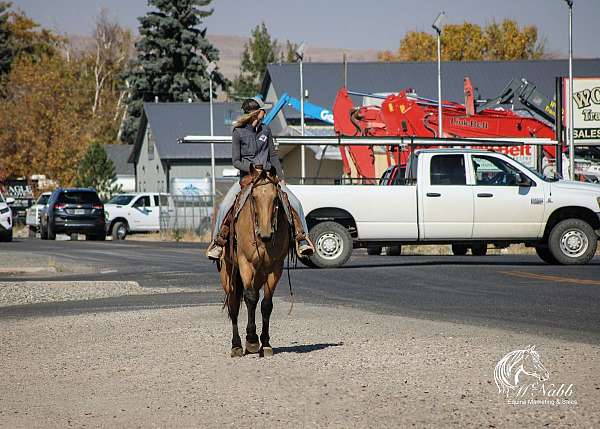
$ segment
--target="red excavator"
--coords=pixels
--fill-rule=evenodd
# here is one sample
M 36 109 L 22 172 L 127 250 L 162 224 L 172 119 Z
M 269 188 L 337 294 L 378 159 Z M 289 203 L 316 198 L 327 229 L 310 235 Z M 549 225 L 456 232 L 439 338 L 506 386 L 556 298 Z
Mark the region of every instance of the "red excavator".
M 333 108 L 334 126 L 336 134 L 346 136 L 383 136 L 469 138 L 477 139 L 488 138 L 545 138 L 554 139 L 555 102 L 547 99 L 535 86 L 524 79 L 511 81 L 498 97 L 483 101 L 476 101 L 470 78 L 464 78 L 465 105 L 449 101 L 442 101 L 443 135 L 439 136 L 438 111 L 437 101 L 420 97 L 409 88 L 398 93 L 385 96 L 352 92 L 343 87 L 338 91 Z M 340 147 L 345 174 L 368 179 L 380 177 L 383 171 L 392 165 L 405 166 L 410 155 L 410 148 L 399 150 L 389 147 L 357 146 Z M 530 155 L 531 146 L 489 147 L 513 156 Z M 351 95 L 383 99 L 381 105 L 354 106 Z M 524 107 L 523 112 L 501 107 L 518 99 Z M 555 147 L 544 145 L 544 153 L 548 159 L 556 159 Z

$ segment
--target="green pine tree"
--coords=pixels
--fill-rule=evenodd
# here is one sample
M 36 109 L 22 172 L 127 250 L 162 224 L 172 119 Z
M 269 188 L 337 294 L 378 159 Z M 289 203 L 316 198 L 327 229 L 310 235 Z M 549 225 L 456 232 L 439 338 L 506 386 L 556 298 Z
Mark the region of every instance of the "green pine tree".
M 230 95 L 238 98 L 253 97 L 259 92 L 263 78 L 269 63 L 274 63 L 277 59 L 279 51 L 277 41 L 271 37 L 264 22 L 252 30 L 251 37 L 248 43 L 245 44 L 240 67 L 240 73 L 234 81 Z
M 9 14 L 7 10 L 11 7 L 11 3 L 5 2 L 0 2 L 0 76 L 7 74 L 10 70 L 12 59 L 12 50 L 10 46 L 10 29 L 8 21 Z
M 121 186 L 115 183 L 117 179 L 114 164 L 107 156 L 105 149 L 101 144 L 94 142 L 89 147 L 80 164 L 75 185 L 79 187 L 87 187 L 96 189 L 101 199 L 106 200 L 116 193 L 121 192 Z
M 132 143 L 138 128 L 144 101 L 154 101 L 156 97 L 160 102 L 188 101 L 187 99 L 209 101 L 209 77 L 205 69 L 209 63 L 219 61 L 219 52 L 206 38 L 206 28 L 200 28 L 204 19 L 213 13 L 212 9 L 205 9 L 213 0 L 148 0 L 148 4 L 157 9 L 139 18 L 141 39 L 136 45 L 138 52 L 137 60 L 133 63 L 125 77 L 129 88 L 128 111 L 121 132 L 121 140 Z M 216 96 L 218 88 L 226 89 L 229 81 L 216 69 L 213 73 L 213 95 Z

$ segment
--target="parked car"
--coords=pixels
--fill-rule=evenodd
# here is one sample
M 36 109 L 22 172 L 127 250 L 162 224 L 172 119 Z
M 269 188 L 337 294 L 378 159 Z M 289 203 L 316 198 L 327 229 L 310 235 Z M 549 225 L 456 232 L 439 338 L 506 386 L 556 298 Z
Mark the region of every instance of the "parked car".
M 162 199 L 164 205 L 168 204 L 168 197 L 166 194 L 152 193 L 123 193 L 115 196 L 105 204 L 107 234 L 112 236 L 113 240 L 123 240 L 128 234 L 144 232 L 160 231 L 160 208 Z
M 12 241 L 13 235 L 13 226 L 12 211 L 9 205 L 13 203 L 14 199 L 10 197 L 5 199 L 1 192 L 0 194 L 0 241 L 6 241 L 8 242 Z
M 26 214 L 26 225 L 29 227 L 30 235 L 34 235 L 38 231 L 40 223 L 40 218 L 42 213 L 47 206 L 47 203 L 52 193 L 50 192 L 43 192 L 38 198 L 36 202 L 32 206 L 27 209 Z
M 316 251 L 307 264 L 322 267 L 339 267 L 347 261 L 355 247 L 365 247 L 410 244 L 452 244 L 455 254 L 465 254 L 469 248 L 474 255 L 484 255 L 489 244 L 502 247 L 512 243 L 521 243 L 534 247 L 541 260 L 551 264 L 586 264 L 596 253 L 600 220 L 600 185 L 566 180 L 550 180 L 534 172 L 506 155 L 479 150 L 459 149 L 429 149 L 416 152 L 406 170 L 405 180 L 398 186 L 363 186 L 359 185 L 321 186 L 300 185 L 290 187 L 302 203 Z
M 54 240 L 59 233 L 70 234 L 74 233 L 85 234 L 87 240 L 104 240 L 106 236 L 105 231 L 105 218 L 104 207 L 95 190 L 88 188 L 59 188 L 54 191 L 49 198 L 46 209 L 42 213 L 40 224 L 41 239 Z

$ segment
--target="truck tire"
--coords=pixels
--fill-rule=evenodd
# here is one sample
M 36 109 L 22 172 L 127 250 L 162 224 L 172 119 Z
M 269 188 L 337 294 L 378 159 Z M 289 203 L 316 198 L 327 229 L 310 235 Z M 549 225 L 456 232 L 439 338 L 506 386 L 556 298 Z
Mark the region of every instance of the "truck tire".
M 381 255 L 382 251 L 382 246 L 367 246 L 367 254 L 370 255 Z
M 452 247 L 451 245 L 453 255 L 459 256 L 463 256 L 467 254 L 468 248 L 468 246 L 460 244 L 452 244 Z
M 554 265 L 558 264 L 557 260 L 552 254 L 547 246 L 540 245 L 535 247 L 536 252 L 539 257 L 545 262 L 549 264 Z
M 127 223 L 120 221 L 116 221 L 118 222 L 115 222 L 112 228 L 112 239 L 116 241 L 119 240 L 124 240 L 127 235 L 128 231 L 128 228 Z
M 12 227 L 11 229 L 2 233 L 0 233 L 0 242 L 11 242 L 13 238 L 13 232 Z
M 310 256 L 310 260 L 316 267 L 323 268 L 337 268 L 343 266 L 351 256 L 353 248 L 353 240 L 348 230 L 337 222 L 327 221 L 316 224 L 310 231 L 310 236 L 315 246 L 315 253 Z
M 46 235 L 46 239 L 51 240 L 55 240 L 56 238 L 56 234 L 53 230 L 51 223 L 49 223 L 47 224 Z
M 47 240 L 46 231 L 42 224 L 40 222 L 40 228 L 39 226 L 40 232 L 40 236 L 41 240 Z
M 486 256 L 487 254 L 487 243 L 481 243 L 483 244 L 478 244 L 471 246 L 471 251 L 473 256 Z
M 387 246 L 386 249 L 386 254 L 389 256 L 400 256 L 401 254 L 401 245 L 395 245 L 391 246 Z
M 550 232 L 548 240 L 548 247 L 552 255 L 560 265 L 580 265 L 588 263 L 596 253 L 598 238 L 593 229 L 587 222 L 574 218 L 570 218 L 562 221 L 555 225 Z

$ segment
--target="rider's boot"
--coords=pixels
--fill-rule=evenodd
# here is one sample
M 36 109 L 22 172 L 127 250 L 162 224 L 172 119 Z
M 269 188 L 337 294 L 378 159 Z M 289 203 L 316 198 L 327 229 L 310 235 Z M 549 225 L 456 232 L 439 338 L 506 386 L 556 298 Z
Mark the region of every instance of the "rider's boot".
M 315 250 L 313 245 L 309 238 L 302 233 L 302 236 L 296 239 L 296 247 L 298 255 L 302 257 L 307 257 L 313 254 Z
M 210 244 L 206 252 L 207 257 L 212 260 L 220 260 L 223 256 L 225 247 L 227 243 L 227 237 L 229 233 L 229 228 L 228 223 L 226 219 L 214 240 Z

